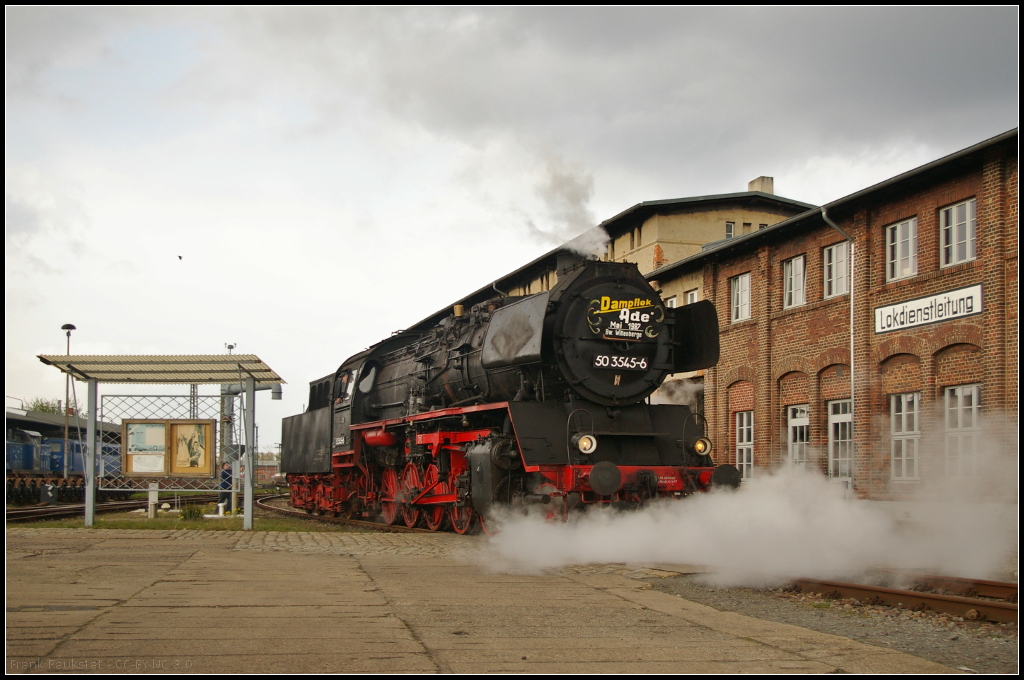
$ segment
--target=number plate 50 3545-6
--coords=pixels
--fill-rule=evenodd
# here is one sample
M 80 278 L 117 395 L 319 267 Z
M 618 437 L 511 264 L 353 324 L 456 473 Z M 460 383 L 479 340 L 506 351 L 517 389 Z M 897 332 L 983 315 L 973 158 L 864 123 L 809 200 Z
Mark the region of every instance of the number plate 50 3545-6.
M 633 357 L 599 354 L 595 356 L 593 366 L 596 368 L 603 368 L 621 370 L 647 370 L 649 363 L 649 359 L 645 357 Z

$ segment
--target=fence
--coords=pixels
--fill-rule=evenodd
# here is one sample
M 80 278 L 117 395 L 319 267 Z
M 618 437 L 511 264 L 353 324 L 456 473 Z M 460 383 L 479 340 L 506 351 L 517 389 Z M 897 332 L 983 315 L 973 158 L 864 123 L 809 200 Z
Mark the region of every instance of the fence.
M 194 394 L 190 396 L 106 395 L 101 397 L 98 418 L 100 423 L 120 424 L 123 420 L 164 419 L 215 420 L 213 437 L 216 444 L 215 472 L 222 463 L 238 460 L 241 473 L 233 475 L 233 491 L 240 491 L 240 481 L 244 472 L 244 457 L 240 456 L 244 420 L 242 416 L 244 404 L 243 395 L 216 395 L 202 396 Z M 127 476 L 122 473 L 122 445 L 120 429 L 112 430 L 101 428 L 102 438 L 98 467 L 99 488 L 105 490 L 148 490 L 151 483 L 156 482 L 161 490 L 219 490 L 220 481 L 218 473 L 212 478 L 155 475 L 150 477 L 136 475 Z

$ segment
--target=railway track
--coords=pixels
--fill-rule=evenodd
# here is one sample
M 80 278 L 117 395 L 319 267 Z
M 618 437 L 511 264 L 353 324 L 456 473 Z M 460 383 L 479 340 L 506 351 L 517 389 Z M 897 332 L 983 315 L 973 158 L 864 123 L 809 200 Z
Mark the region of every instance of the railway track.
M 9 508 L 5 510 L 5 519 L 7 523 L 25 522 L 59 518 L 79 516 L 84 514 L 84 504 L 73 504 L 56 506 L 41 506 L 26 508 Z M 134 500 L 130 501 L 114 501 L 95 504 L 95 513 L 117 512 L 138 509 L 145 509 L 148 505 L 148 500 Z M 179 497 L 178 501 L 181 505 L 203 503 L 218 499 L 218 493 Z
M 292 508 L 287 508 L 271 505 L 269 501 L 281 498 L 289 498 L 288 493 L 274 496 L 268 496 L 257 499 L 256 504 L 259 508 L 278 514 L 310 520 L 337 524 L 384 532 L 399 533 L 427 533 L 431 534 L 438 533 L 427 529 L 413 528 L 397 525 L 391 525 L 361 520 L 357 520 L 327 515 L 311 514 L 305 511 Z
M 898 606 L 920 611 L 926 609 L 977 620 L 982 619 L 997 622 L 1014 622 L 1018 621 L 1017 584 L 1001 582 L 901 572 L 879 571 L 882 575 L 896 581 L 912 581 L 913 585 L 908 589 L 811 579 L 799 579 L 792 582 L 803 591 L 819 593 L 834 599 L 855 598 L 866 604 Z

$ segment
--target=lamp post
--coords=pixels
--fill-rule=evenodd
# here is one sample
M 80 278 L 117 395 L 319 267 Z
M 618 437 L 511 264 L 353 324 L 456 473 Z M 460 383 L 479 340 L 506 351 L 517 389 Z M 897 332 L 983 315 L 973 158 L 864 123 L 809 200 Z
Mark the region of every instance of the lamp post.
M 69 415 L 68 411 L 70 395 L 70 373 L 66 373 L 66 392 L 64 404 L 64 423 L 63 476 L 66 480 L 69 470 L 69 457 L 68 453 L 69 441 Z M 70 342 L 71 332 L 77 328 L 72 324 L 64 324 L 60 329 L 66 331 L 67 343 L 66 354 L 70 357 Z

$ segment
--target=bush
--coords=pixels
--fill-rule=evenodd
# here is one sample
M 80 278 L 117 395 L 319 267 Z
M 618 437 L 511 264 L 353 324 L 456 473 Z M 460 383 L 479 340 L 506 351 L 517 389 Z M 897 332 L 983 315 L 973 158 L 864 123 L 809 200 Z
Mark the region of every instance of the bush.
M 202 507 L 198 505 L 187 505 L 182 508 L 180 515 L 181 519 L 186 520 L 202 520 L 204 515 Z
M 30 399 L 26 404 L 25 409 L 31 411 L 55 414 L 62 414 L 60 403 L 57 399 L 37 398 Z

